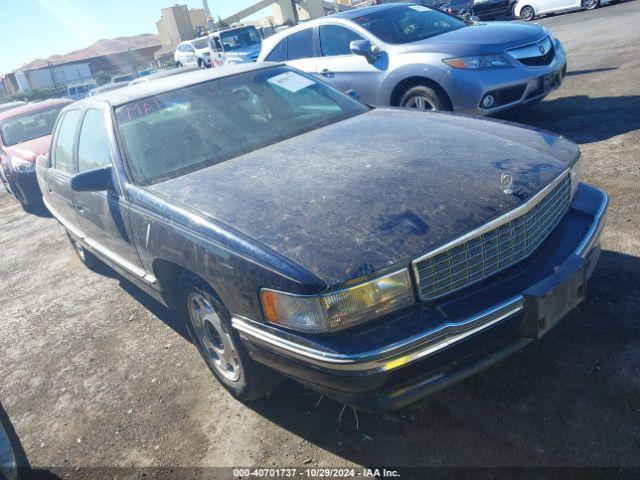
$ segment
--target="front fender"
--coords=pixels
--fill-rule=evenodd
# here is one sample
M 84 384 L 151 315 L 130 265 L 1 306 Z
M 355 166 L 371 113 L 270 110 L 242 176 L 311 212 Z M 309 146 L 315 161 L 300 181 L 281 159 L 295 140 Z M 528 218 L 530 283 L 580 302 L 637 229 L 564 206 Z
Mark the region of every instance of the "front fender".
M 411 78 L 421 78 L 438 84 L 445 92 L 450 97 L 451 96 L 446 86 L 449 67 L 441 61 L 445 56 L 441 54 L 419 53 L 409 53 L 402 55 L 404 65 L 396 68 L 391 68 L 389 73 L 384 80 L 381 89 L 381 98 L 385 105 L 391 105 L 391 103 L 395 89 L 404 81 Z M 428 56 L 429 61 L 425 62 L 424 55 Z

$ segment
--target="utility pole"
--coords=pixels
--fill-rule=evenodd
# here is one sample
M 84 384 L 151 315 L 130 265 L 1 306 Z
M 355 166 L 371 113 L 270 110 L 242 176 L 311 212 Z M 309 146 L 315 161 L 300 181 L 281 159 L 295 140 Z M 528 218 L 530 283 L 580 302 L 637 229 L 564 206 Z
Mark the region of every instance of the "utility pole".
M 207 0 L 203 0 L 203 8 L 205 9 L 205 13 L 207 17 L 207 24 L 209 31 L 209 32 L 213 32 L 215 29 L 215 21 Z

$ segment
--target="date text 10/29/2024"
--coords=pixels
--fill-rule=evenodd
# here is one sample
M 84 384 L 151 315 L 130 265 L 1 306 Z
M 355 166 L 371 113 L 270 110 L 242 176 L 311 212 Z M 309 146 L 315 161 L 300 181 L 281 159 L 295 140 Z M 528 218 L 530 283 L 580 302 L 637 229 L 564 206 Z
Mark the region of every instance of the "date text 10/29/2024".
M 233 478 L 248 478 L 252 477 L 263 478 L 293 478 L 297 477 L 308 478 L 400 478 L 400 473 L 396 470 L 381 468 L 364 468 L 360 469 L 350 468 L 315 468 L 313 467 L 301 469 L 295 468 L 272 468 L 233 468 Z

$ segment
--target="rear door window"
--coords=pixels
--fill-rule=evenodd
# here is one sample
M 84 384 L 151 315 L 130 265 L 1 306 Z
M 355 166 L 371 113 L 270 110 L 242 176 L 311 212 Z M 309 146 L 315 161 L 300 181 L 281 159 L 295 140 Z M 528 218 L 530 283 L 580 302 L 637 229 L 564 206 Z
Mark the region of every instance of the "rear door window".
M 78 144 L 78 171 L 80 172 L 106 166 L 111 164 L 109 149 L 109 141 L 102 111 L 95 109 L 90 109 L 86 112 L 81 129 Z
M 311 58 L 314 56 L 313 47 L 313 37 L 312 35 L 313 29 L 308 27 L 307 29 L 297 32 L 287 37 L 287 53 L 288 61 L 305 58 Z
M 56 144 L 53 153 L 52 168 L 72 176 L 74 172 L 73 149 L 78 122 L 80 115 L 80 110 L 70 110 L 65 113 L 61 121 L 56 138 Z

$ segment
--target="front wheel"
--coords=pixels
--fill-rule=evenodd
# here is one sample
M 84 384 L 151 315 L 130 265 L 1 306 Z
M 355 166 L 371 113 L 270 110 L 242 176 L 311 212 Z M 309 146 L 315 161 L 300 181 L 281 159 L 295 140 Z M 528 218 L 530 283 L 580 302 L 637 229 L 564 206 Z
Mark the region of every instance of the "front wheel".
M 599 5 L 599 0 L 583 0 L 583 7 L 587 10 L 591 10 L 596 9 Z
M 180 313 L 200 354 L 218 381 L 235 397 L 244 401 L 252 401 L 263 397 L 275 389 L 281 381 L 281 377 L 275 372 L 253 361 L 246 352 L 237 333 L 231 326 L 231 316 L 220 300 L 210 287 L 199 279 L 184 274 L 179 280 L 180 300 Z
M 181 68 L 183 66 L 181 62 L 177 61 L 179 62 L 176 62 L 176 66 L 177 68 Z
M 520 18 L 525 21 L 530 21 L 534 19 L 535 17 L 535 12 L 532 6 L 526 5 L 520 11 Z
M 400 100 L 400 107 L 409 108 L 423 111 L 438 110 L 452 110 L 449 100 L 444 93 L 433 87 L 425 85 L 418 85 L 412 87 L 405 91 Z

